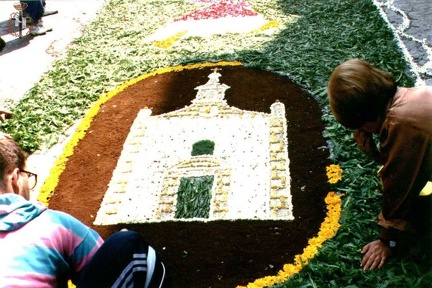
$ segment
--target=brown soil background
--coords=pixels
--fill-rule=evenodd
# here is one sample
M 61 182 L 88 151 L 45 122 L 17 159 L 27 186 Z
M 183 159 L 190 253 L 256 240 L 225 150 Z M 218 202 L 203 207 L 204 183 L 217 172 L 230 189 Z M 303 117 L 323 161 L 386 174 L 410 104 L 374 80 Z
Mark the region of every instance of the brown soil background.
M 292 263 L 295 255 L 300 254 L 307 245 L 307 239 L 316 235 L 327 211 L 323 200 L 329 191 L 325 169 L 328 164 L 328 149 L 322 135 L 324 127 L 321 121 L 321 111 L 317 102 L 303 90 L 286 77 L 269 72 L 237 66 L 223 66 L 219 72 L 222 76 L 219 81 L 230 86 L 225 97 L 229 105 L 242 109 L 269 113 L 271 104 L 278 100 L 285 104 L 287 117 L 291 183 L 295 221 L 262 221 L 256 220 L 200 222 L 173 222 L 133 225 L 93 226 L 93 222 L 108 186 L 130 128 L 140 109 L 151 106 L 154 115 L 170 112 L 191 104 L 196 94 L 195 87 L 205 84 L 213 68 L 200 68 L 160 74 L 140 81 L 119 93 L 104 104 L 92 122 L 85 136 L 75 148 L 74 153 L 69 159 L 50 200 L 50 208 L 66 211 L 97 231 L 105 238 L 122 227 L 137 231 L 144 235 L 160 254 L 166 264 L 168 276 L 165 287 L 233 287 L 246 284 L 264 276 L 275 275 L 287 263 Z

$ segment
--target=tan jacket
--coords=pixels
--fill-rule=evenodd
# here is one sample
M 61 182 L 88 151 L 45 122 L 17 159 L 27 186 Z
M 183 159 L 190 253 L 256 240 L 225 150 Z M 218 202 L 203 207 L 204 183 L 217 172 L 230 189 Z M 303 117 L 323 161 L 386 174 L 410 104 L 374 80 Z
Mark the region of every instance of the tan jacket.
M 383 186 L 383 196 L 381 224 L 384 224 L 383 219 L 387 222 L 384 226 L 391 227 L 391 221 L 398 223 L 399 228 L 401 222 L 409 219 L 410 210 L 415 209 L 413 202 L 419 197 L 419 193 L 428 181 L 432 180 L 432 87 L 417 87 L 413 88 L 399 88 L 393 99 L 380 132 L 380 159 L 383 166 L 380 172 Z

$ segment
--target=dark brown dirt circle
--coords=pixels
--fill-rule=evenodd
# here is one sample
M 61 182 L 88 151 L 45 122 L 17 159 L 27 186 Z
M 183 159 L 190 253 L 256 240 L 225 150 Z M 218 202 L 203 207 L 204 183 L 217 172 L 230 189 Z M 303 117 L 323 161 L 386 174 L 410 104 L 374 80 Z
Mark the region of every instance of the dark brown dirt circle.
M 200 222 L 169 222 L 134 225 L 96 226 L 93 223 L 122 150 L 122 146 L 139 111 L 146 106 L 152 108 L 154 115 L 170 112 L 191 104 L 196 94 L 195 87 L 206 83 L 213 67 L 200 68 L 164 73 L 149 77 L 130 86 L 107 101 L 94 118 L 85 136 L 75 148 L 74 153 L 69 159 L 50 200 L 50 208 L 66 211 L 97 231 L 105 238 L 122 227 L 141 232 L 161 255 L 166 265 L 168 276 L 167 287 L 234 287 L 244 285 L 264 276 L 275 275 L 287 263 L 293 263 L 294 256 L 301 253 L 307 245 L 307 239 L 316 235 L 326 212 L 325 197 L 329 191 L 325 169 L 328 164 L 328 151 L 322 135 L 324 127 L 321 121 L 321 109 L 313 98 L 286 77 L 269 72 L 237 66 L 223 66 L 219 72 L 222 76 L 219 81 L 230 86 L 225 97 L 229 105 L 242 109 L 270 113 L 269 106 L 278 99 L 285 104 L 287 117 L 291 183 L 295 221 L 260 221 L 256 220 Z

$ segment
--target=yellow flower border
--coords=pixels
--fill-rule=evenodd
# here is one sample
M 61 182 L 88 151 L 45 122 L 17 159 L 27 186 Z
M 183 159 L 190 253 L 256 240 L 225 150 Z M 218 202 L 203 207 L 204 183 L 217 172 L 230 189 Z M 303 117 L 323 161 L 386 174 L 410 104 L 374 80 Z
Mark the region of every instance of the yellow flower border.
M 335 236 L 337 231 L 340 226 L 339 221 L 342 209 L 342 202 L 341 198 L 344 194 L 337 194 L 331 190 L 325 198 L 325 202 L 327 205 L 327 210 L 326 217 L 321 224 L 318 235 L 308 240 L 308 246 L 303 249 L 303 253 L 295 256 L 293 264 L 284 264 L 283 269 L 278 272 L 278 275 L 272 276 L 267 276 L 256 280 L 246 286 L 237 286 L 237 288 L 262 288 L 281 283 L 289 279 L 292 275 L 296 274 L 318 253 L 318 249 L 321 248 L 324 242 Z M 341 180 L 343 171 L 338 164 L 332 164 L 326 167 L 326 172 L 329 183 L 334 184 Z
M 73 153 L 74 149 L 85 135 L 93 119 L 99 111 L 101 106 L 110 99 L 128 87 L 144 79 L 160 74 L 176 71 L 188 70 L 207 67 L 226 66 L 238 66 L 243 64 L 239 62 L 210 62 L 163 68 L 133 79 L 123 84 L 102 96 L 90 109 L 81 122 L 71 139 L 66 145 L 62 153 L 55 163 L 48 177 L 42 186 L 37 200 L 48 207 L 51 194 L 58 184 L 59 178 L 61 174 L 65 169 L 67 160 Z M 304 249 L 302 254 L 295 256 L 293 264 L 285 264 L 276 276 L 267 276 L 256 280 L 252 283 L 247 284 L 247 288 L 261 288 L 266 287 L 286 281 L 288 278 L 297 273 L 318 253 L 318 249 L 322 246 L 325 241 L 333 237 L 340 226 L 339 222 L 341 211 L 341 196 L 333 192 L 329 192 L 325 199 L 327 206 L 327 214 L 319 229 L 317 236 L 308 240 L 308 246 Z M 334 184 L 341 179 L 342 171 L 339 166 L 333 164 L 327 167 L 327 174 L 330 183 Z M 75 286 L 69 282 L 69 288 Z M 236 286 L 240 288 L 245 286 Z
M 326 173 L 329 180 L 327 181 L 331 184 L 334 184 L 338 182 L 338 181 L 342 179 L 342 175 L 343 171 L 338 164 L 332 164 L 326 167 Z
M 321 224 L 318 235 L 308 240 L 308 246 L 304 248 L 303 253 L 295 256 L 293 264 L 285 264 L 282 270 L 280 270 L 276 276 L 268 276 L 258 279 L 251 283 L 247 284 L 247 286 L 237 286 L 237 288 L 263 288 L 284 282 L 293 275 L 298 273 L 304 266 L 308 264 L 311 259 L 318 253 L 318 249 L 322 246 L 324 242 L 333 237 L 340 226 L 339 221 L 341 213 L 342 194 L 337 194 L 334 192 L 329 192 L 325 199 L 325 203 L 327 204 L 327 216 Z

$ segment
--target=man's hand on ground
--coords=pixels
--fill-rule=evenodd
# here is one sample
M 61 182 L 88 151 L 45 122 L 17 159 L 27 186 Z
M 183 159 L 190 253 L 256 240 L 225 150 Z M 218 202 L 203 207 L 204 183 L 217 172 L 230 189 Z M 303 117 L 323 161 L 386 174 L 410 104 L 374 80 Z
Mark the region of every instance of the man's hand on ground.
M 391 253 L 391 249 L 380 240 L 376 240 L 364 246 L 361 252 L 364 256 L 360 266 L 365 270 L 369 270 L 367 269 L 373 270 L 376 268 L 381 269 L 386 262 Z

